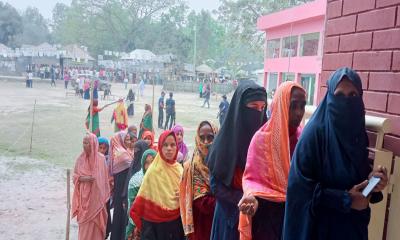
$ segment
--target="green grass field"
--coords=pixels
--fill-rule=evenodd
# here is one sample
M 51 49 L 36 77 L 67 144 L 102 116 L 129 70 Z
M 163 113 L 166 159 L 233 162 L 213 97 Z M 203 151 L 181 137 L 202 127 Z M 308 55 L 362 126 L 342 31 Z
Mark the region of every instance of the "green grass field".
M 34 89 L 25 89 L 25 82 L 5 81 L 0 81 L 0 155 L 11 156 L 30 156 L 36 159 L 41 159 L 59 166 L 69 168 L 73 166 L 76 156 L 80 153 L 82 139 L 85 133 L 84 123 L 89 102 L 71 95 L 67 96 L 61 81 L 57 81 L 57 88 L 51 88 L 49 82 L 34 82 Z M 216 117 L 218 111 L 217 107 L 220 100 L 217 96 L 211 97 L 211 109 L 201 108 L 202 100 L 194 93 L 173 93 L 176 101 L 177 118 L 176 122 L 184 126 L 185 132 L 185 141 L 192 150 L 194 142 L 194 132 L 201 120 L 210 120 L 218 124 Z M 129 119 L 130 124 L 139 125 L 144 109 L 144 103 L 152 104 L 152 86 L 146 86 L 144 98 L 140 98 L 135 104 L 135 116 Z M 113 106 L 110 106 L 100 113 L 100 125 L 103 136 L 111 137 L 113 133 L 113 126 L 110 122 Z M 122 84 L 113 84 L 112 93 L 118 96 L 125 97 L 127 93 Z M 35 100 L 36 100 L 35 119 L 32 138 L 32 153 L 29 153 L 31 137 L 32 114 Z M 155 89 L 155 107 L 162 88 L 158 85 Z M 157 126 L 158 112 L 157 106 L 154 115 L 153 125 Z M 100 101 L 99 105 L 103 106 L 111 101 Z M 156 128 L 157 138 L 162 130 Z

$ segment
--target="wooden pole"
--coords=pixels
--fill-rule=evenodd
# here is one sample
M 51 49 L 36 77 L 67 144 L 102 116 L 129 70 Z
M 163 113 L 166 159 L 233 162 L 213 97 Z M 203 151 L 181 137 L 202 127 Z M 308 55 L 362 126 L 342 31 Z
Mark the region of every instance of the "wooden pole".
M 33 111 L 32 121 L 31 130 L 30 146 L 29 154 L 30 153 L 31 155 L 32 151 L 33 137 L 34 124 L 35 118 L 36 100 L 37 99 L 35 99 Z
M 69 240 L 70 226 L 70 214 L 71 210 L 70 195 L 70 169 L 67 169 L 67 214 L 66 231 L 66 240 Z
M 90 113 L 89 126 L 89 132 L 92 133 L 93 121 L 93 102 L 94 84 L 93 79 L 91 79 L 90 92 L 90 110 L 88 111 L 90 111 L 89 115 Z
M 154 112 L 155 96 L 155 77 L 153 77 L 152 88 L 153 93 L 152 98 L 152 120 L 153 130 L 154 128 Z

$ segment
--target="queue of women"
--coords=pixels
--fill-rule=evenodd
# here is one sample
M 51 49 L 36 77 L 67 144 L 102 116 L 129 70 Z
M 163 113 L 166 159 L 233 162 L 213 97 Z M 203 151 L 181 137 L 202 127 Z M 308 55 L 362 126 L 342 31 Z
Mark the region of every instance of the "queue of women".
M 283 82 L 276 91 L 271 106 L 267 106 L 267 98 L 265 89 L 250 81 L 242 82 L 235 91 L 225 120 L 219 131 L 213 123 L 206 120 L 199 123 L 194 141 L 195 148 L 191 157 L 183 140 L 183 128 L 179 125 L 162 133 L 156 146 L 151 131 L 144 131 L 138 141 L 137 129 L 133 127 L 115 134 L 110 141 L 88 133 L 83 140 L 83 151 L 76 162 L 74 174 L 74 190 L 72 216 L 77 218 L 79 226 L 79 239 L 105 240 L 111 231 L 111 240 L 133 239 L 152 240 L 174 239 L 207 240 L 261 239 L 265 240 L 354 239 L 368 239 L 368 227 L 370 216 L 369 205 L 382 200 L 382 191 L 388 183 L 387 170 L 383 167 L 372 168 L 368 158 L 368 140 L 365 127 L 365 113 L 361 80 L 356 72 L 348 68 L 340 68 L 328 79 L 326 95 L 305 127 L 301 126 L 306 104 L 306 93 L 302 86 L 293 82 Z M 372 175 L 381 179 L 370 195 L 365 198 L 362 192 Z M 271 119 L 266 119 L 266 107 L 271 111 Z M 111 218 L 110 209 L 114 212 Z

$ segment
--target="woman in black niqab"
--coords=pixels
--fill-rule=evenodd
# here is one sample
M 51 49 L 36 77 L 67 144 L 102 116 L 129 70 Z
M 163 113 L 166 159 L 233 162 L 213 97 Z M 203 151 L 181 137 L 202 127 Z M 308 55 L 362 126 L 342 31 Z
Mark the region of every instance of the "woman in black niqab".
M 267 94 L 265 89 L 256 84 L 252 81 L 244 81 L 240 83 L 233 96 L 224 122 L 210 150 L 208 157 L 206 161 L 210 171 L 210 179 L 211 189 L 217 200 L 212 229 L 211 239 L 227 239 L 234 240 L 239 239 L 238 226 L 239 211 L 237 205 L 243 194 L 241 183 L 242 175 L 246 164 L 247 152 L 251 139 L 255 133 L 266 121 Z M 263 102 L 265 108 L 259 109 L 255 109 L 247 105 L 259 101 Z

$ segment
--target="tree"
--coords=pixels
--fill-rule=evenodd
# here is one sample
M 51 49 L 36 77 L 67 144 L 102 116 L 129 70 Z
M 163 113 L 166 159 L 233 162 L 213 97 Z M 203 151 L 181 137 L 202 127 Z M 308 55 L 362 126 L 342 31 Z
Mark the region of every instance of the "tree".
M 17 40 L 19 44 L 28 44 L 37 45 L 50 40 L 50 35 L 47 22 L 46 21 L 37 8 L 33 7 L 29 7 L 22 13 L 22 23 L 23 27 L 22 34 L 18 35 Z
M 218 10 L 219 18 L 220 21 L 225 24 L 232 34 L 232 38 L 238 38 L 243 41 L 248 43 L 255 48 L 257 52 L 263 46 L 264 40 L 264 34 L 256 30 L 257 19 L 263 15 L 307 2 L 311 1 L 313 0 L 236 0 L 238 1 L 230 0 L 221 0 L 221 5 Z
M 16 9 L 9 4 L 0 2 L 0 43 L 4 44 L 11 47 L 16 47 L 15 36 L 22 32 L 22 20 Z

